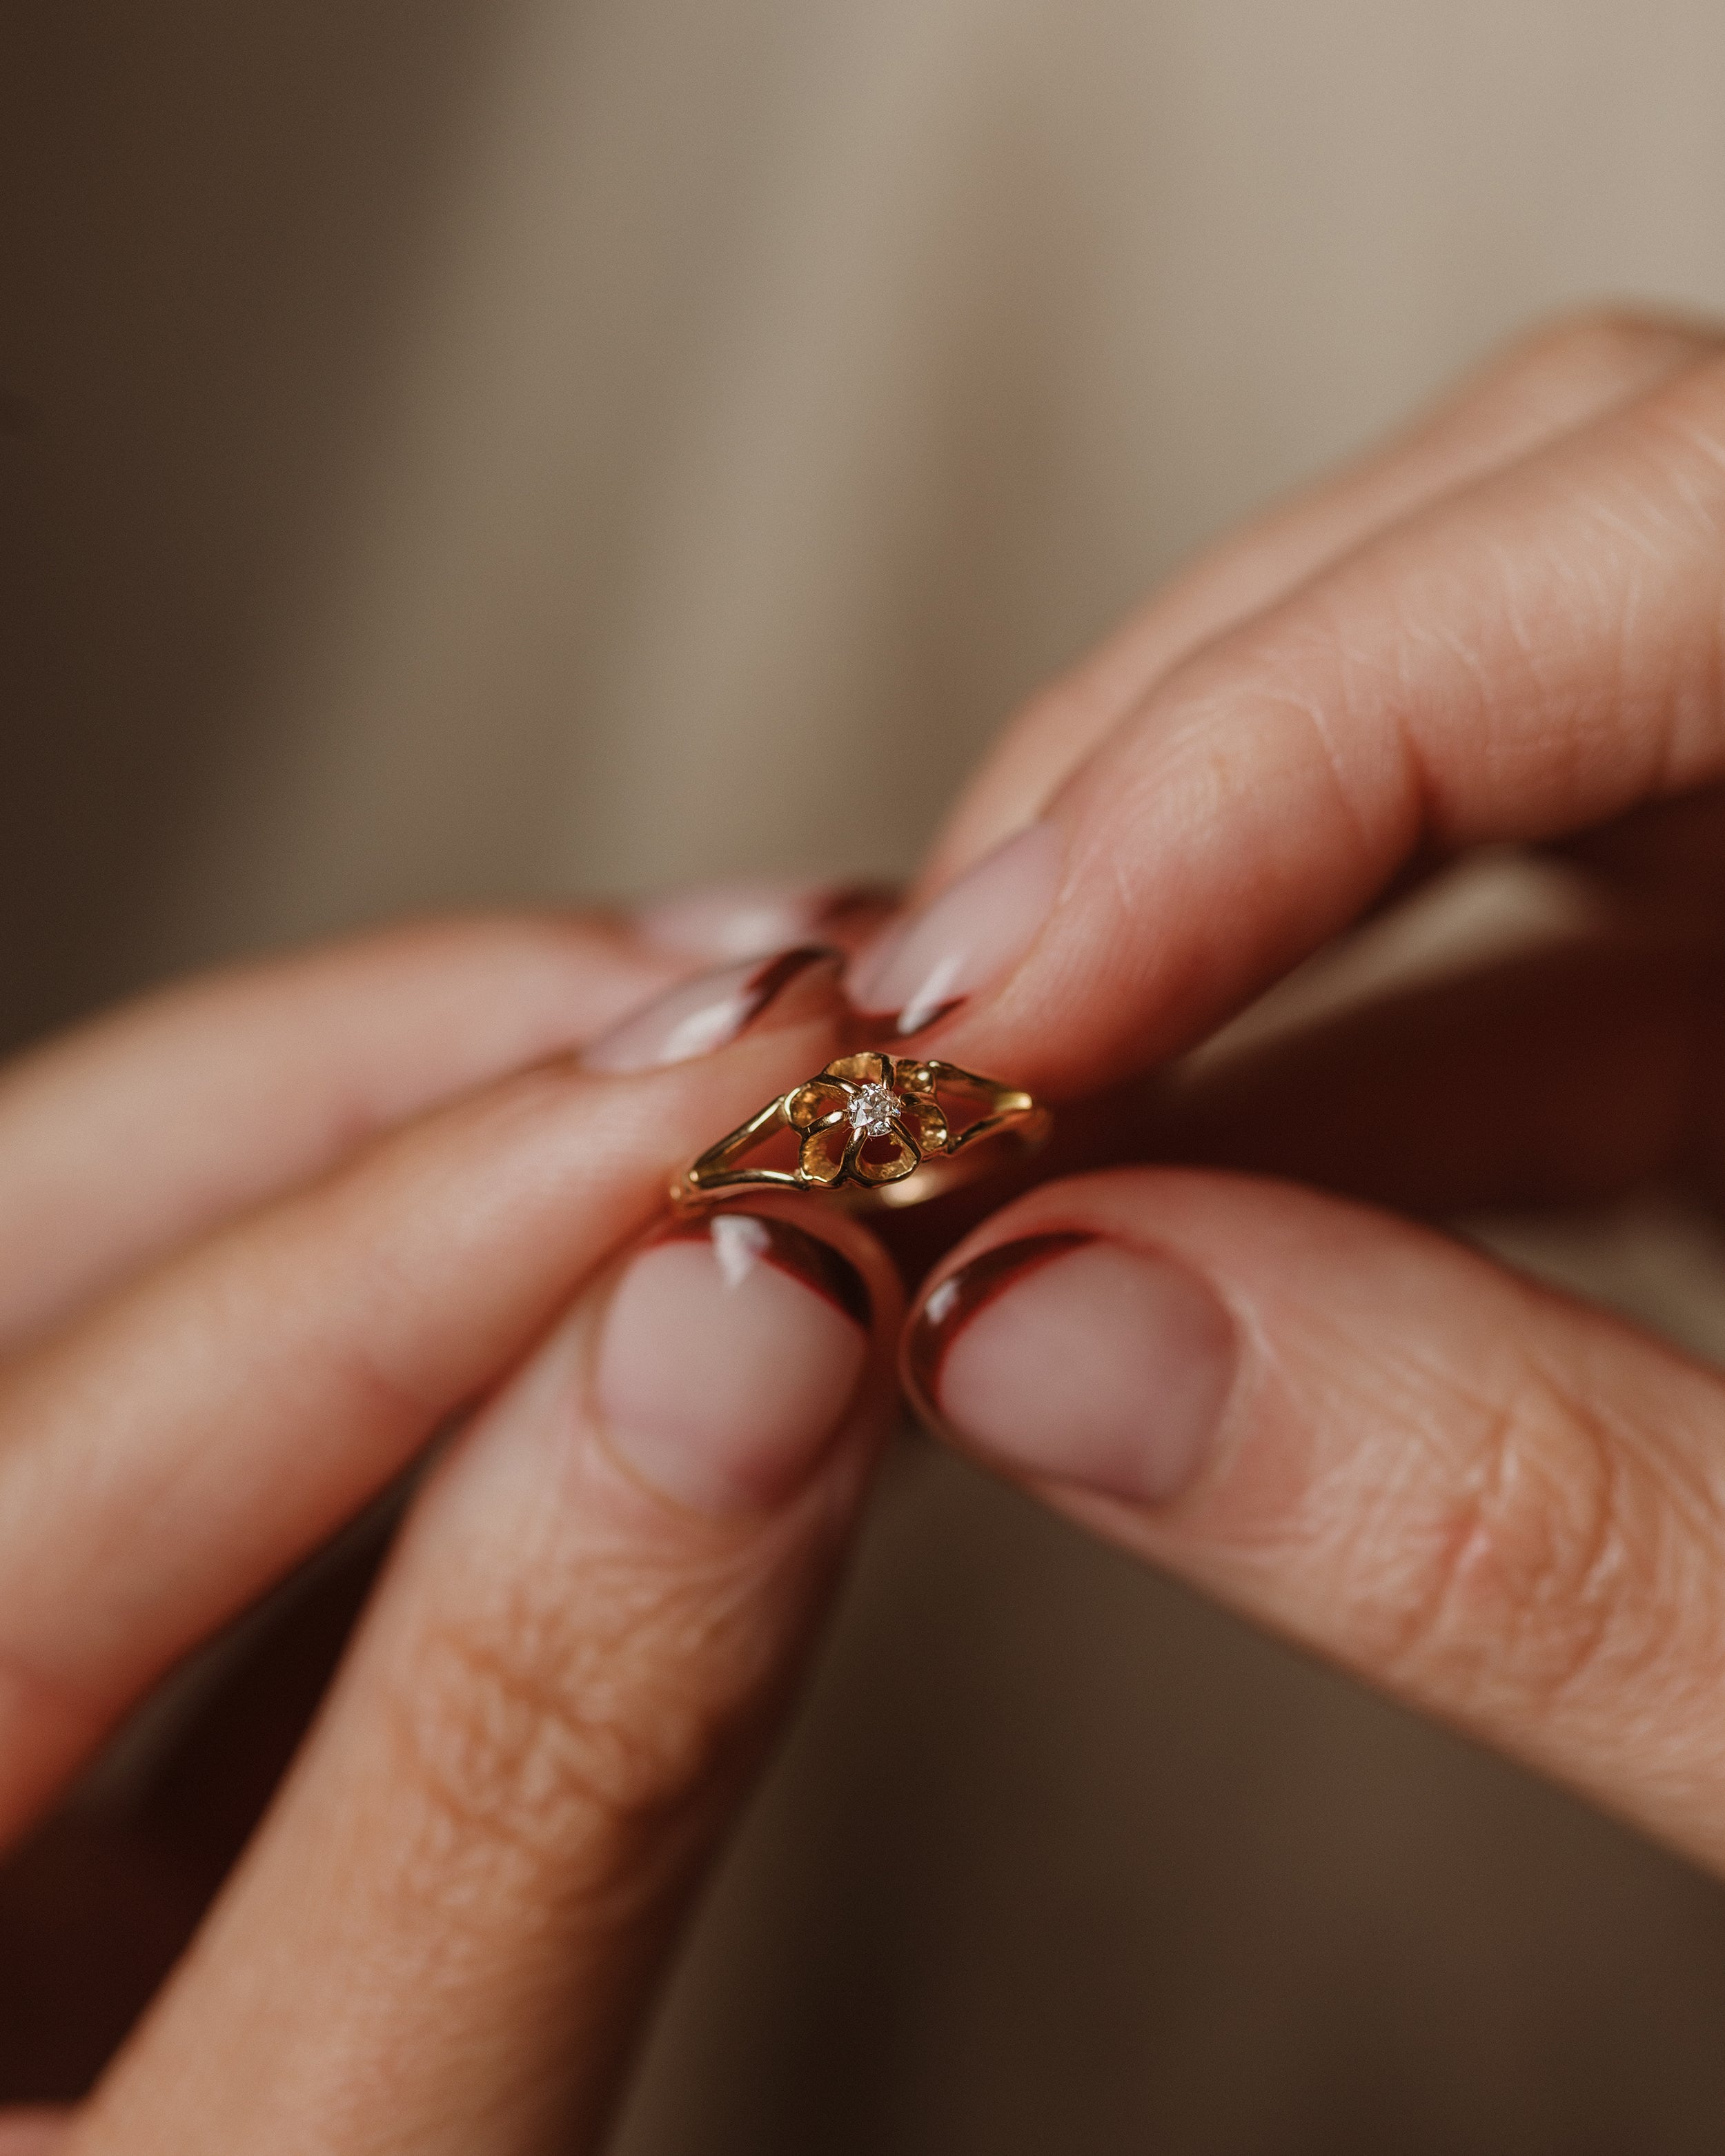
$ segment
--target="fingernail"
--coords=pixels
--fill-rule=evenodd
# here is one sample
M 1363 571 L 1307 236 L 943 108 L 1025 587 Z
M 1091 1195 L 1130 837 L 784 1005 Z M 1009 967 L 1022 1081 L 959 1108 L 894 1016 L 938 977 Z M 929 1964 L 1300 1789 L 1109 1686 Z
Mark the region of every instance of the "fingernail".
M 918 1032 L 1011 968 L 1029 947 L 1055 903 L 1062 870 L 1062 846 L 1055 826 L 1040 820 L 997 848 L 911 920 L 891 930 L 853 964 L 846 990 L 858 1010 L 907 1034 Z
M 1007 1471 L 1074 1486 L 1141 1503 L 1162 1503 L 1181 1493 L 1203 1470 L 1233 1378 L 1237 1351 L 1233 1322 L 1214 1292 L 1199 1276 L 1166 1255 L 1081 1233 L 1058 1233 L 1024 1239 L 987 1251 L 932 1289 L 912 1322 L 906 1345 L 907 1381 L 921 1404 L 968 1446 Z
M 827 947 L 805 947 L 735 965 L 680 984 L 620 1022 L 583 1051 L 583 1067 L 607 1075 L 633 1072 L 672 1065 L 716 1051 L 769 1016 L 774 1024 L 791 1024 L 838 1007 L 843 955 Z
M 608 1307 L 596 1362 L 595 1399 L 614 1449 L 642 1478 L 690 1508 L 718 1514 L 760 1509 L 786 1496 L 809 1475 L 836 1431 L 864 1374 L 870 1312 L 867 1288 L 857 1270 L 829 1243 L 778 1218 L 722 1211 L 670 1229 L 630 1262 Z
M 864 882 L 840 885 L 758 879 L 721 881 L 688 887 L 648 902 L 634 912 L 633 926 L 644 940 L 676 955 L 718 963 L 759 957 L 798 943 L 823 943 L 852 950 L 885 919 L 896 902 L 896 894 L 887 886 Z

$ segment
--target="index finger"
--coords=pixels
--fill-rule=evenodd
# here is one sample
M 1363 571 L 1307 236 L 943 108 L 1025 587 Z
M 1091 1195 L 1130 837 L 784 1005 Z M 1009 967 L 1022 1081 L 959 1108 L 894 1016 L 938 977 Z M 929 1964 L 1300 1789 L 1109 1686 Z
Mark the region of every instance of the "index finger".
M 1548 323 L 1495 357 L 1386 444 L 1206 549 L 1080 661 L 1035 696 L 1006 729 L 967 786 L 936 844 L 929 870 L 934 884 L 948 882 L 1003 837 L 1028 821 L 1160 679 L 1209 641 L 1287 596 L 1302 583 L 1409 514 L 1627 403 L 1721 348 L 1718 325 L 1609 309 Z
M 434 1433 L 505 1375 L 589 1271 L 658 1211 L 675 1163 L 831 1050 L 830 990 L 815 981 L 768 1012 L 758 1030 L 705 1058 L 625 1078 L 548 1064 L 505 1081 L 380 1141 L 322 1183 L 278 1202 L 163 1265 L 11 1365 L 0 1380 L 0 1839 L 26 1820 L 136 1697 L 182 1654 L 244 1607 L 385 1487 Z
M 1177 669 L 1063 788 L 1044 817 L 998 849 L 866 956 L 851 990 L 883 1036 L 925 1034 L 928 1050 L 1062 1097 L 1090 1091 L 1191 1043 L 1350 921 L 1412 863 L 1483 842 L 1562 837 L 1725 777 L 1725 709 L 1718 657 L 1725 578 L 1725 366 L 1709 362 L 1586 430 L 1413 516 Z
M 0 1066 L 0 1349 L 8 1349 L 144 1264 L 233 1214 L 323 1172 L 381 1131 L 534 1061 L 568 1051 L 666 985 L 681 969 L 602 918 L 548 912 L 407 921 L 341 942 L 222 968 L 162 988 L 60 1034 Z

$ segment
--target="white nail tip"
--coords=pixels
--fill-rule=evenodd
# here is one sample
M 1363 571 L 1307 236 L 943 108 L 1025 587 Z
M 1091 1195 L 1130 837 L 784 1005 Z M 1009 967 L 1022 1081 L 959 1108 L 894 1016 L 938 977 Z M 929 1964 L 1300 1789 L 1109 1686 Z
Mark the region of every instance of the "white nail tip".
M 975 993 L 1013 968 L 1030 948 L 1052 909 L 1059 891 L 1064 853 L 1059 832 L 1051 824 L 1039 821 L 996 848 L 929 905 L 922 913 L 875 947 L 855 970 L 850 994 L 859 1007 L 879 1012 L 896 1012 L 898 1032 L 911 1034 L 931 1022 L 947 1005 Z

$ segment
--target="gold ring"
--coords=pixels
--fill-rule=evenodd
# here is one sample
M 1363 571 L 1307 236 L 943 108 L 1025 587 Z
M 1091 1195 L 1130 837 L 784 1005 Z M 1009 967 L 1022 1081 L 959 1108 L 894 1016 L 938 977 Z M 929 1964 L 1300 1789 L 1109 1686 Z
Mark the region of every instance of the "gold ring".
M 762 1187 L 829 1193 L 859 1208 L 913 1205 L 1037 1148 L 1047 1136 L 1051 1117 L 1033 1096 L 938 1060 L 899 1060 L 872 1050 L 839 1057 L 810 1080 L 775 1100 L 699 1157 L 671 1185 L 673 1202 L 686 1208 Z

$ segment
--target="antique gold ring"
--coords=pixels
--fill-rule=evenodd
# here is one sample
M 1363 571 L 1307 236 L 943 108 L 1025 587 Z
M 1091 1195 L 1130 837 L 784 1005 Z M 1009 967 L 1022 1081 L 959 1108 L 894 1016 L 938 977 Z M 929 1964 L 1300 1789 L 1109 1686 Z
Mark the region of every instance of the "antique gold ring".
M 900 1060 L 872 1050 L 845 1055 L 829 1064 L 820 1074 L 779 1097 L 703 1153 L 675 1180 L 670 1194 L 680 1206 L 696 1205 L 761 1188 L 831 1193 L 859 1209 L 915 1204 L 1035 1149 L 1049 1133 L 1050 1113 L 1029 1095 L 938 1060 Z

